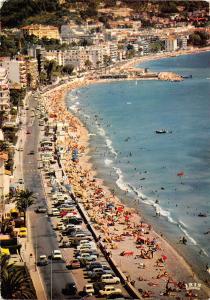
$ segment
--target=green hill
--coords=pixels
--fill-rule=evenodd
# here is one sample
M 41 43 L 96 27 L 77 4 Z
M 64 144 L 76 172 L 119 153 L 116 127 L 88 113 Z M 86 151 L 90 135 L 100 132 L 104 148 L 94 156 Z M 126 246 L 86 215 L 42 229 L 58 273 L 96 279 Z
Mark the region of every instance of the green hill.
M 103 7 L 108 8 L 113 7 L 117 4 L 124 7 L 130 7 L 137 13 L 148 12 L 152 16 L 153 14 L 157 15 L 166 16 L 172 13 L 186 14 L 187 12 L 205 8 L 208 12 L 208 4 L 203 1 L 172 1 L 152 0 L 148 1 L 142 0 L 120 0 L 120 5 L 118 0 L 7 0 L 3 5 L 1 9 L 1 20 L 2 28 L 9 27 L 7 28 L 17 27 L 33 23 L 47 24 L 59 26 L 72 20 L 79 24 L 83 23 L 88 18 L 95 20 L 103 16 L 98 12 L 98 8 Z M 181 5 L 184 9 L 181 11 L 178 9 Z

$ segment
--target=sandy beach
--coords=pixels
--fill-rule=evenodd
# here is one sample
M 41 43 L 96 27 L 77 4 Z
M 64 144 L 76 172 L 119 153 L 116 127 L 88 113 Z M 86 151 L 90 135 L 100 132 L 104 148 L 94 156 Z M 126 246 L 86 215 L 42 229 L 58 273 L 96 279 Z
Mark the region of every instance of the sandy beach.
M 112 257 L 118 266 L 128 279 L 141 294 L 143 298 L 164 299 L 174 298 L 179 299 L 191 298 L 202 299 L 206 299 L 209 292 L 208 287 L 201 282 L 199 280 L 185 261 L 176 251 L 162 236 L 157 234 L 152 226 L 142 221 L 142 216 L 135 211 L 135 209 L 127 207 L 123 204 L 123 199 L 114 194 L 107 186 L 105 186 L 102 180 L 97 178 L 97 174 L 90 162 L 89 149 L 89 136 L 87 130 L 80 120 L 67 110 L 65 99 L 67 92 L 99 81 L 94 80 L 83 79 L 79 79 L 61 86 L 45 94 L 42 100 L 48 112 L 49 119 L 54 122 L 61 122 L 67 124 L 68 131 L 63 141 L 56 142 L 65 147 L 65 159 L 63 163 L 69 182 L 72 186 L 76 195 L 80 200 L 87 212 L 94 227 L 98 234 L 99 239 L 109 256 Z M 162 55 L 141 58 L 132 62 L 130 61 L 122 66 L 123 68 L 146 61 L 166 57 Z M 201 289 L 186 291 L 186 285 L 192 283 L 201 284 Z M 197 48 L 192 51 L 183 51 L 174 55 L 167 55 L 167 57 L 192 53 L 197 53 Z M 79 160 L 72 161 L 72 153 L 76 148 L 79 153 Z

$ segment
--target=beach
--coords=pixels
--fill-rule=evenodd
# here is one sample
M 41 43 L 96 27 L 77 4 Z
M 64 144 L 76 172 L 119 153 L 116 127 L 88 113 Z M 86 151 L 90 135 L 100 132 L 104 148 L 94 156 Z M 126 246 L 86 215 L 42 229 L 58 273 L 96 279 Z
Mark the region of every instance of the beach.
M 127 207 L 123 204 L 123 198 L 119 198 L 112 190 L 105 186 L 103 180 L 97 178 L 97 172 L 90 162 L 89 141 L 89 133 L 80 120 L 74 116 L 67 110 L 65 102 L 66 93 L 73 90 L 97 82 L 94 80 L 83 80 L 79 79 L 71 83 L 61 86 L 52 92 L 47 93 L 44 101 L 50 118 L 69 125 L 69 133 L 64 142 L 62 142 L 64 147 L 69 150 L 66 154 L 64 165 L 65 171 L 76 195 L 87 212 L 96 231 L 98 232 L 99 240 L 127 278 L 141 294 L 144 297 L 151 297 L 155 298 L 179 296 L 183 297 L 198 294 L 198 299 L 205 299 L 209 289 L 202 284 L 185 261 L 163 237 L 155 232 L 151 225 L 142 221 L 142 216 L 138 214 L 134 209 Z M 202 287 L 200 291 L 194 290 L 187 295 L 185 283 L 201 283 Z M 79 161 L 73 163 L 69 153 L 76 148 L 79 150 Z

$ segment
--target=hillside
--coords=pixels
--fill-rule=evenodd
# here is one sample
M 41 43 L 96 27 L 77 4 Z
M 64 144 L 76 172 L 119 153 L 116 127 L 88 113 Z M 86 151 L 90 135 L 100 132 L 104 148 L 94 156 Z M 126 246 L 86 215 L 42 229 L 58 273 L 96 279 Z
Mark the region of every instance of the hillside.
M 113 14 L 102 11 L 108 9 L 115 11 L 121 8 L 130 8 L 135 13 L 143 13 L 149 15 L 150 17 L 154 15 L 163 17 L 173 13 L 177 13 L 181 16 L 185 17 L 188 12 L 190 12 L 203 9 L 208 10 L 208 4 L 202 1 L 163 1 L 125 0 L 117 1 L 115 0 L 7 0 L 3 5 L 1 9 L 1 18 L 2 28 L 7 28 L 17 27 L 28 24 L 35 23 L 54 25 L 58 26 L 73 21 L 78 24 L 84 23 L 87 19 L 98 20 L 105 22 L 113 18 Z

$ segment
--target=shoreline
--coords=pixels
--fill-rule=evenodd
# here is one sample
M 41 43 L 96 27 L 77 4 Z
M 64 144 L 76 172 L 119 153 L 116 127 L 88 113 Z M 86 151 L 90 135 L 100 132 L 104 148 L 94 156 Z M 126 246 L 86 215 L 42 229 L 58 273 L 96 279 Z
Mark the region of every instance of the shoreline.
M 210 51 L 210 46 L 202 48 L 197 48 L 182 50 L 176 51 L 178 52 L 164 53 L 156 54 L 152 55 L 144 56 L 138 58 L 134 58 L 134 59 L 124 63 L 122 67 L 131 67 L 135 65 L 139 65 L 139 64 L 151 61 L 159 60 L 174 57 L 185 55 L 191 55 Z
M 82 157 L 82 159 L 80 159 L 80 165 L 84 168 L 92 169 L 93 167 L 92 162 L 91 164 L 90 159 L 89 138 L 88 131 L 83 124 L 73 113 L 68 111 L 68 114 L 76 120 L 77 120 L 79 128 L 80 134 L 80 140 L 78 140 L 80 146 L 85 147 L 85 151 Z M 180 254 L 178 254 L 176 250 L 164 239 L 162 237 L 158 236 L 158 240 L 159 239 L 161 244 L 166 244 L 167 249 L 168 247 L 169 252 L 173 252 L 173 257 L 175 254 L 175 256 L 178 260 L 180 265 L 182 265 L 183 270 L 187 272 L 191 278 L 195 281 L 195 276 L 192 271 L 190 266 L 189 265 Z M 66 94 L 74 90 L 88 85 L 94 83 L 100 82 L 100 79 L 99 81 L 95 80 L 77 80 L 77 81 L 66 85 L 66 90 L 62 92 L 62 97 L 60 97 L 59 102 L 63 102 L 62 105 L 64 104 L 65 108 L 66 109 L 67 109 L 66 104 L 65 97 L 66 99 Z M 108 188 L 103 185 L 103 180 L 97 179 L 97 183 L 101 185 L 103 189 L 107 189 Z M 91 175 L 88 175 L 93 177 L 97 176 L 97 173 L 96 173 L 92 171 L 94 170 L 90 171 Z M 156 236 L 156 233 L 152 231 L 151 234 L 155 234 Z M 150 61 L 154 59 L 150 57 Z M 59 87 L 58 90 L 62 88 L 63 87 Z M 172 269 L 175 266 L 171 266 Z M 115 255 L 119 256 L 119 252 L 118 254 Z M 179 55 L 184 55 L 183 53 Z M 136 62 L 135 60 L 135 64 L 137 64 Z M 107 79 L 106 82 L 108 82 Z M 48 93 L 51 94 L 51 92 Z M 185 53 L 188 54 L 190 53 Z M 148 56 L 147 59 L 148 61 Z M 163 58 L 165 57 L 160 57 Z M 159 59 L 161 58 L 156 58 Z M 48 95 L 51 96 L 53 95 Z

